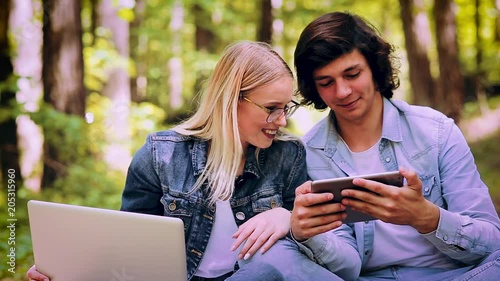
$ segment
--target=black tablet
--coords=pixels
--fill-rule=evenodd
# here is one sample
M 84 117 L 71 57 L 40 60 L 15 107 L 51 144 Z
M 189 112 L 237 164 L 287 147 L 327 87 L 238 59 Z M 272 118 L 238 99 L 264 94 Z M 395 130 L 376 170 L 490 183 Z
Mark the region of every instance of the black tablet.
M 404 177 L 397 171 L 393 171 L 391 172 L 387 172 L 349 177 L 344 177 L 318 180 L 312 181 L 312 192 L 316 193 L 331 192 L 334 196 L 333 203 L 340 203 L 343 197 L 340 192 L 345 189 L 352 189 L 372 192 L 362 187 L 352 184 L 353 179 L 358 178 L 362 178 L 379 182 L 389 185 L 401 187 L 404 182 Z M 377 220 L 372 216 L 364 213 L 353 211 L 348 206 L 345 211 L 347 215 L 346 219 L 342 221 L 345 223 L 349 223 L 372 220 Z

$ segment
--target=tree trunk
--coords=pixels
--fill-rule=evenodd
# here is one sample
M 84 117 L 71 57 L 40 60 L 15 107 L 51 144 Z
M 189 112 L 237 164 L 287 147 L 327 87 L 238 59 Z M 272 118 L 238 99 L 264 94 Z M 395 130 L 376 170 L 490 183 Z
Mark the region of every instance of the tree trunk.
M 128 67 L 117 63 L 108 70 L 108 78 L 102 90 L 102 94 L 111 100 L 111 104 L 106 122 L 107 126 L 106 131 L 108 145 L 105 151 L 105 160 L 111 168 L 126 172 L 131 159 L 129 144 L 130 142 L 130 135 L 128 122 L 130 101 L 131 101 L 130 90 L 130 81 L 128 73 Z M 118 16 L 118 9 L 113 6 L 113 0 L 100 0 L 99 9 L 99 22 L 100 26 L 110 31 L 111 35 L 111 39 L 122 60 L 128 62 L 129 56 L 129 24 Z
M 83 81 L 83 68 L 81 12 L 81 2 L 77 0 L 44 0 L 43 49 L 43 58 L 42 75 L 44 92 L 43 97 L 45 102 L 49 103 L 57 110 L 64 113 L 77 115 L 83 117 L 85 113 L 85 91 Z M 65 174 L 66 163 L 61 160 L 60 153 L 64 153 L 46 141 L 44 147 L 44 172 L 42 180 L 42 187 L 50 186 L 60 176 Z
M 401 14 L 405 39 L 406 50 L 409 64 L 409 76 L 412 89 L 412 103 L 420 105 L 431 106 L 434 94 L 434 83 L 430 69 L 430 62 L 427 54 L 431 36 L 430 32 L 428 19 L 423 9 L 421 0 L 400 0 Z M 419 10 L 414 15 L 414 9 Z
M 195 26 L 195 46 L 196 50 L 200 51 L 204 51 L 210 53 L 215 53 L 217 50 L 216 46 L 217 46 L 215 38 L 216 36 L 209 27 L 211 26 L 210 22 L 210 15 L 198 4 L 194 4 L 193 9 L 194 18 Z
M 257 36 L 258 41 L 265 42 L 271 44 L 272 42 L 273 20 L 272 7 L 271 0 L 261 0 L 261 14 L 259 30 Z
M 91 15 L 90 20 L 91 20 L 90 27 L 90 31 L 92 38 L 91 45 L 94 46 L 96 41 L 96 31 L 97 27 L 98 15 L 97 11 L 99 6 L 99 1 L 101 0 L 90 0 Z
M 201 52 L 205 52 L 211 54 L 217 53 L 217 37 L 215 33 L 211 31 L 210 26 L 212 26 L 210 21 L 211 17 L 199 4 L 194 4 L 192 10 L 194 15 L 195 29 L 195 45 L 196 51 Z M 194 87 L 194 93 L 198 93 L 201 89 L 201 85 L 208 77 L 210 73 L 201 72 L 196 73 L 196 79 Z M 172 120 L 176 122 L 179 120 Z
M 7 183 L 8 175 L 13 174 L 16 176 L 16 186 L 20 186 L 22 179 L 20 172 L 19 157 L 19 151 L 17 143 L 17 128 L 15 115 L 0 123 L 0 153 L 0 179 L 3 183 Z M 13 68 L 10 56 L 10 48 L 7 34 L 9 26 L 10 2 L 9 0 L 2 0 L 0 8 L 0 83 L 8 83 L 8 79 L 13 75 Z M 0 92 L 0 107 L 11 107 L 12 102 L 15 102 L 15 92 L 8 88 Z
M 141 38 L 140 27 L 144 18 L 145 14 L 146 5 L 145 0 L 136 0 L 136 3 L 134 11 L 135 16 L 133 21 L 129 23 L 130 35 L 129 45 L 130 51 L 130 59 L 131 63 L 135 64 L 135 72 L 130 78 L 130 83 L 131 101 L 136 102 L 141 102 L 145 100 L 146 96 L 146 64 L 140 59 L 139 54 L 145 51 L 142 43 L 141 45 Z
M 496 16 L 495 36 L 495 40 L 496 42 L 500 42 L 500 0 L 495 0 Z
M 481 34 L 481 27 L 480 6 L 480 0 L 475 0 L 476 13 L 475 14 L 476 38 L 476 70 L 475 77 L 474 81 L 475 87 L 476 98 L 479 105 L 479 108 L 482 114 L 485 114 L 489 112 L 488 104 L 484 86 L 482 82 L 484 74 L 484 70 L 482 67 L 483 59 L 483 55 L 482 48 L 483 44 Z
M 184 25 L 184 9 L 182 1 L 175 1 L 174 6 L 172 10 L 172 18 L 170 23 L 170 27 L 172 36 L 172 51 L 173 55 L 171 59 L 169 60 L 168 65 L 170 75 L 169 76 L 169 94 L 170 108 L 175 110 L 180 109 L 183 103 L 182 96 L 182 74 L 183 72 L 181 56 L 181 45 L 182 47 L 181 32 L 182 28 Z
M 440 1 L 435 1 L 434 11 L 434 15 L 436 26 L 436 37 L 439 65 L 439 77 L 436 97 L 435 102 L 435 107 L 453 119 L 458 123 L 460 119 L 461 112 L 463 108 L 464 90 L 464 80 L 460 70 L 460 65 L 458 57 L 458 47 L 455 17 L 455 3 L 451 0 L 442 0 Z
M 41 81 L 42 63 L 41 53 L 42 45 L 42 31 L 41 22 L 36 19 L 36 14 L 42 14 L 41 7 L 37 1 L 29 0 L 17 0 L 12 2 L 10 22 L 10 29 L 17 48 L 17 56 L 13 59 L 14 71 L 19 77 L 18 80 L 19 89 L 17 93 L 17 101 L 24 103 L 24 110 L 28 112 L 34 112 L 38 110 L 38 106 L 42 96 L 42 85 Z M 28 115 L 22 115 L 17 118 L 18 129 L 17 129 L 19 150 L 22 151 L 20 160 L 21 170 L 25 186 L 32 191 L 40 191 L 41 186 L 43 147 L 43 135 L 40 127 L 32 121 Z

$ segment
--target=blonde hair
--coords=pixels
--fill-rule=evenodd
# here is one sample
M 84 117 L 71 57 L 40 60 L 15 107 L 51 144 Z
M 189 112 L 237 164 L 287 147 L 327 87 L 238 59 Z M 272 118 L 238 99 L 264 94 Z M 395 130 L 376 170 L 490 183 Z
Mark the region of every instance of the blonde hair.
M 212 74 L 202 92 L 199 107 L 195 114 L 187 120 L 172 129 L 177 132 L 184 135 L 195 136 L 210 142 L 206 166 L 196 183 L 193 190 L 200 187 L 207 180 L 210 192 L 209 199 L 211 205 L 219 199 L 226 200 L 232 197 L 234 190 L 234 183 L 244 152 L 241 144 L 237 116 L 237 107 L 240 99 L 259 88 L 274 82 L 285 76 L 293 77 L 292 71 L 286 63 L 268 44 L 260 42 L 239 41 L 228 46 L 224 51 Z

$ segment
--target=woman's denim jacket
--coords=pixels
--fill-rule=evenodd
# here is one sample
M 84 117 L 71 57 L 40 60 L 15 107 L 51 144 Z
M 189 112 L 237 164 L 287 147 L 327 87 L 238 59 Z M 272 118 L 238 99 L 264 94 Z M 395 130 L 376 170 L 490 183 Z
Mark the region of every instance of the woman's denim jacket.
M 207 204 L 208 191 L 206 185 L 194 190 L 194 184 L 206 165 L 208 142 L 197 138 L 181 135 L 171 130 L 151 134 L 142 148 L 137 151 L 129 168 L 122 200 L 121 210 L 141 213 L 161 215 L 180 218 L 184 223 L 188 279 L 189 281 L 198 268 L 209 239 L 214 221 L 215 207 Z M 246 153 L 246 161 L 243 173 L 235 182 L 236 188 L 230 201 L 234 219 L 239 226 L 257 214 L 276 207 L 281 207 L 292 210 L 296 188 L 308 179 L 305 158 L 305 150 L 299 139 L 292 141 L 275 141 L 268 149 L 261 149 L 256 157 L 256 148 L 251 145 Z
M 384 99 L 382 138 L 379 145 L 380 159 L 387 171 L 395 171 L 400 165 L 415 170 L 423 184 L 422 191 L 425 198 L 440 207 L 440 218 L 437 231 L 422 235 L 440 251 L 456 261 L 458 265 L 478 263 L 482 259 L 500 247 L 500 222 L 487 187 L 481 179 L 468 145 L 459 129 L 450 118 L 430 108 L 410 105 L 402 101 Z M 307 152 L 307 160 L 308 174 L 313 180 L 357 175 L 351 164 L 352 160 L 346 146 L 337 146 L 338 134 L 335 128 L 335 115 L 331 112 L 328 117 L 322 120 L 303 137 Z M 372 251 L 374 240 L 374 228 L 373 221 L 345 225 L 337 230 L 319 235 L 305 242 L 302 247 L 309 255 L 327 266 L 334 264 L 336 247 L 332 246 L 332 242 L 357 245 L 360 256 L 350 258 L 359 259 L 365 265 Z M 341 239 L 331 238 L 333 234 Z

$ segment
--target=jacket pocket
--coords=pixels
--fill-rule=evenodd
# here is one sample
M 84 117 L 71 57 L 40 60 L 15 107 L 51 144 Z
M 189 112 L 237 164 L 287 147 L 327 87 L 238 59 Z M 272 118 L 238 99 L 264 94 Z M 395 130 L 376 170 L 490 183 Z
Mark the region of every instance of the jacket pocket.
M 444 199 L 442 195 L 441 188 L 440 184 L 436 181 L 436 176 L 432 174 L 428 174 L 430 175 L 424 175 L 419 177 L 422 183 L 422 191 L 425 198 L 440 207 L 446 207 L 444 206 L 445 204 Z
M 161 201 L 164 206 L 164 215 L 170 217 L 181 218 L 184 224 L 184 229 L 186 233 L 190 227 L 192 220 L 193 212 L 196 208 L 194 202 L 192 202 L 187 198 L 182 197 L 182 195 L 174 195 L 166 193 L 161 199 Z
M 283 206 L 283 202 L 281 194 L 272 193 L 274 194 L 266 195 L 262 195 L 253 199 L 252 200 L 252 209 L 254 213 L 260 213 L 270 209 Z

